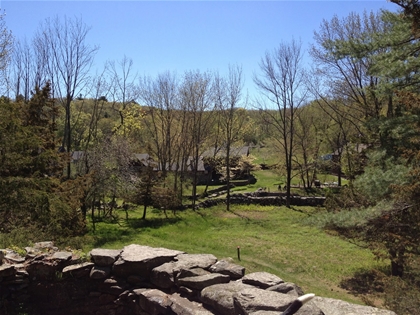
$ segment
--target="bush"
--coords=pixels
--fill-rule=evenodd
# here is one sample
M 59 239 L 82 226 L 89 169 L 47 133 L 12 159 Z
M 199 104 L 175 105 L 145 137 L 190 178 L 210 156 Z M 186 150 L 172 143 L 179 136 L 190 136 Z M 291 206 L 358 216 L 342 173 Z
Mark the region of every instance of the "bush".
M 402 279 L 398 277 L 389 277 L 385 284 L 385 306 L 397 313 L 399 315 L 416 315 L 420 314 L 420 288 L 411 280 L 406 279 Z
M 324 205 L 328 212 L 336 212 L 344 210 L 349 210 L 355 208 L 367 207 L 372 205 L 372 202 L 363 194 L 358 190 L 350 186 L 345 186 L 340 189 L 339 192 L 332 190 L 328 190 L 326 193 L 326 200 Z

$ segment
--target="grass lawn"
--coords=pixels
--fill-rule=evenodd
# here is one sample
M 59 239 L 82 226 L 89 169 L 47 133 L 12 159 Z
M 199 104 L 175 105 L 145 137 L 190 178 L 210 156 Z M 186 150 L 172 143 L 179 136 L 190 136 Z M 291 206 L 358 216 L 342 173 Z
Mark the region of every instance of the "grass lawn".
M 312 292 L 321 296 L 337 298 L 361 304 L 361 299 L 350 294 L 339 287 L 340 282 L 350 277 L 358 271 L 384 267 L 384 263 L 375 261 L 373 255 L 368 251 L 303 223 L 313 209 L 303 208 L 290 209 L 283 207 L 233 206 L 231 212 L 226 212 L 223 206 L 196 211 L 188 210 L 174 214 L 168 211 L 168 218 L 161 211 L 149 210 L 146 222 L 141 220 L 141 210 L 130 210 L 129 219 L 125 221 L 123 211 L 117 223 L 98 222 L 96 232 L 91 232 L 92 243 L 85 248 L 86 251 L 96 247 L 119 249 L 132 243 L 180 250 L 190 253 L 210 253 L 221 259 L 229 257 L 246 268 L 246 272 L 265 271 L 278 275 L 285 281 L 297 283 L 307 293 Z M 242 260 L 238 261 L 237 251 L 239 245 Z
M 255 184 L 251 184 L 244 186 L 238 186 L 233 188 L 231 192 L 245 193 L 246 192 L 255 192 L 259 188 L 265 188 L 269 191 L 274 192 L 278 191 L 278 185 L 284 186 L 286 181 L 285 177 L 276 172 L 272 170 L 258 170 L 251 173 L 256 177 L 257 181 Z M 338 181 L 337 176 L 332 175 L 328 174 L 319 174 L 318 177 L 322 183 L 328 182 L 330 183 Z M 299 185 L 300 179 L 296 175 L 292 180 L 292 185 Z M 306 194 L 300 189 L 292 189 L 292 192 L 300 194 Z M 205 190 L 205 186 L 198 186 L 197 190 L 199 194 Z M 348 180 L 342 179 L 342 185 L 348 184 Z M 221 186 L 210 186 L 209 190 L 217 188 Z M 231 183 L 235 184 L 234 179 Z

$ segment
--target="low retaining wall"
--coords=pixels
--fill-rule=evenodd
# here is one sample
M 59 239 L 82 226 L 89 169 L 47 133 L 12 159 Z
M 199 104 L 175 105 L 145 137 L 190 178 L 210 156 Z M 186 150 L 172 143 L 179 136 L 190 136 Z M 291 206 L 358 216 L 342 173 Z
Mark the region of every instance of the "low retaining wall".
M 10 250 L 0 250 L 0 314 L 56 315 L 60 314 L 75 315 L 175 315 L 208 315 L 212 314 L 225 315 L 247 314 L 260 315 L 277 315 L 287 307 L 296 297 L 304 293 L 296 284 L 286 282 L 274 275 L 264 272 L 245 274 L 245 268 L 228 260 L 219 260 L 211 254 L 188 254 L 180 251 L 132 244 L 120 250 L 95 249 L 90 252 L 88 260 L 83 262 L 74 252 L 57 250 L 51 242 L 42 242 L 27 248 L 25 258 Z M 299 315 L 336 315 L 351 314 L 396 315 L 393 312 L 365 306 L 350 304 L 339 300 L 317 297 L 299 310 Z
M 250 204 L 266 206 L 281 206 L 286 205 L 286 197 L 285 193 L 255 192 L 254 193 L 232 194 L 230 198 L 231 204 L 243 204 L 250 205 Z M 293 206 L 323 206 L 325 202 L 325 197 L 316 197 L 306 196 L 292 195 L 289 203 Z M 210 198 L 198 204 L 198 207 L 206 208 L 214 206 L 221 203 L 225 202 L 225 199 Z

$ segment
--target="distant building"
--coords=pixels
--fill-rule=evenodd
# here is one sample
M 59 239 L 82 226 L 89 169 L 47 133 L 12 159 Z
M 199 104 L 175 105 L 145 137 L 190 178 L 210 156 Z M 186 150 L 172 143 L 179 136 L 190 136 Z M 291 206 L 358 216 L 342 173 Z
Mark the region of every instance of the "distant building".
M 230 150 L 230 156 L 232 157 L 249 156 L 250 152 L 250 147 L 248 146 L 244 146 L 242 147 L 231 147 Z M 213 156 L 220 157 L 226 157 L 226 150 L 225 148 L 221 148 L 217 150 L 215 148 L 211 148 L 203 153 L 201 156 L 204 157 L 215 157 Z

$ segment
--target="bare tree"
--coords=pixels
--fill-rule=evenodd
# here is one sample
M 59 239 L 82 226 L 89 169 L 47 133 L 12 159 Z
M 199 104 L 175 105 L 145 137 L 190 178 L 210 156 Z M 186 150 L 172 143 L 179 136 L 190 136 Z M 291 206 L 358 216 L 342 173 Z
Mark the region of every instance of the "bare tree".
M 366 121 L 372 119 L 377 119 L 386 112 L 388 116 L 393 115 L 392 91 L 385 91 L 380 78 L 372 75 L 370 70 L 374 64 L 376 54 L 387 48 L 378 48 L 369 52 L 359 51 L 363 45 L 355 45 L 378 33 L 384 33 L 389 26 L 382 18 L 380 13 L 370 13 L 364 12 L 364 14 L 350 13 L 347 17 L 340 19 L 336 16 L 329 21 L 323 21 L 318 32 L 314 36 L 315 42 L 310 51 L 316 68 L 309 85 L 315 100 L 327 116 L 333 121 L 336 132 L 328 137 L 330 143 L 337 156 L 335 168 L 337 172 L 339 185 L 341 183 L 342 167 L 345 167 L 350 180 L 354 177 L 357 165 L 352 157 L 354 151 L 351 147 L 351 142 L 355 145 L 364 142 L 374 142 L 376 139 L 368 139 L 367 135 L 377 134 L 380 132 L 367 132 Z M 375 128 L 373 123 L 368 128 Z
M 136 103 L 139 97 L 139 92 L 136 83 L 137 77 L 137 73 L 133 73 L 133 60 L 125 56 L 118 62 L 113 61 L 107 62 L 107 68 L 110 79 L 109 89 L 110 99 L 112 103 L 112 108 L 117 111 L 120 117 L 120 121 L 118 126 L 116 126 L 115 131 L 120 131 L 119 134 L 126 135 L 125 124 L 125 116 L 128 106 Z M 119 130 L 122 128 L 122 131 Z
M 145 127 L 151 140 L 149 148 L 158 159 L 159 167 L 165 177 L 168 170 L 173 164 L 178 162 L 175 158 L 174 146 L 176 138 L 180 135 L 177 131 L 178 125 L 176 122 L 176 111 L 179 107 L 178 80 L 175 74 L 166 72 L 160 74 L 154 79 L 147 77 L 142 80 L 141 85 L 141 97 L 146 107 L 147 116 L 144 122 Z
M 89 78 L 89 72 L 95 56 L 98 47 L 92 47 L 86 43 L 88 31 L 91 29 L 85 25 L 80 17 L 72 19 L 65 16 L 62 21 L 57 17 L 54 19 L 47 19 L 41 24 L 35 39 L 37 44 L 37 48 L 42 50 L 38 54 L 45 57 L 45 50 L 49 56 L 47 60 L 48 64 L 47 74 L 53 86 L 53 96 L 58 99 L 65 109 L 65 116 L 64 133 L 62 146 L 70 155 L 71 149 L 71 103 L 75 96 L 82 91 Z M 70 178 L 70 162 L 68 162 L 67 169 L 67 177 Z
M 48 80 L 53 86 L 54 84 L 56 75 L 52 70 L 52 66 L 50 61 L 52 57 L 50 53 L 50 48 L 45 43 L 43 36 L 36 35 L 32 40 L 33 54 L 33 74 L 34 86 L 43 86 Z M 52 95 L 54 99 L 54 90 Z
M 286 200 L 286 205 L 290 207 L 292 168 L 294 145 L 295 125 L 297 110 L 306 100 L 306 89 L 304 85 L 304 70 L 302 66 L 302 59 L 303 55 L 300 42 L 292 40 L 290 44 L 282 43 L 272 52 L 267 52 L 265 56 L 260 63 L 261 76 L 254 76 L 254 82 L 262 93 L 266 101 L 260 100 L 258 104 L 264 122 L 272 127 L 275 130 L 274 139 L 284 153 L 286 172 L 286 185 L 287 189 Z
M 12 64 L 13 64 L 11 82 L 11 87 L 14 92 L 16 98 L 19 96 L 24 98 L 26 101 L 30 99 L 31 90 L 35 87 L 44 86 L 49 80 L 50 84 L 53 81 L 47 71 L 49 57 L 47 52 L 49 47 L 43 47 L 37 39 L 35 39 L 29 44 L 26 39 L 21 41 L 19 40 L 15 42 L 13 53 Z
M 202 73 L 198 71 L 191 71 L 185 73 L 184 79 L 180 91 L 181 102 L 182 110 L 186 111 L 188 122 L 188 137 L 191 149 L 190 168 L 192 172 L 192 207 L 195 207 L 197 191 L 198 175 L 198 168 L 203 151 L 203 145 L 210 135 L 214 118 L 211 113 L 214 108 L 213 82 L 212 81 L 213 77 L 209 72 Z
M 369 70 L 373 62 L 372 54 L 358 57 L 356 51 L 352 51 L 350 42 L 357 40 L 361 40 L 368 35 L 386 28 L 386 24 L 381 19 L 380 13 L 369 13 L 365 12 L 362 16 L 356 13 L 351 13 L 346 17 L 340 20 L 336 15 L 329 21 L 323 20 L 319 31 L 314 34 L 315 43 L 311 48 L 310 53 L 315 63 L 317 74 L 323 77 L 323 87 L 322 91 L 323 95 L 331 99 L 341 98 L 345 103 L 342 109 L 346 111 L 344 114 L 348 119 L 356 123 L 368 117 L 378 117 L 385 106 L 393 106 L 389 98 L 380 98 L 378 91 L 379 78 L 371 75 Z M 392 107 L 387 109 L 392 112 Z M 319 99 L 319 94 L 315 96 Z M 351 111 L 347 110 L 350 107 Z
M 321 112 L 315 104 L 311 104 L 306 106 L 301 107 L 297 116 L 295 138 L 296 147 L 294 157 L 294 163 L 299 171 L 301 180 L 303 184 L 304 188 L 311 188 L 317 176 L 317 170 L 319 156 L 319 152 L 322 141 L 321 136 L 323 132 L 328 126 L 328 120 L 320 117 Z
M 217 111 L 219 112 L 218 123 L 221 129 L 221 139 L 223 139 L 223 148 L 225 149 L 226 157 L 226 173 L 227 195 L 226 201 L 227 211 L 230 211 L 230 191 L 231 169 L 230 162 L 232 145 L 238 141 L 244 124 L 246 120 L 246 116 L 243 110 L 246 106 L 247 101 L 242 98 L 243 81 L 242 68 L 238 66 L 230 66 L 229 71 L 228 78 L 224 79 L 217 75 L 215 78 L 215 90 Z
M 5 13 L 0 13 L 0 72 L 2 75 L 1 79 L 6 81 L 6 88 L 8 88 L 8 84 L 9 77 L 8 79 L 7 69 L 11 59 L 11 55 L 13 47 L 13 37 L 11 31 L 7 29 L 4 17 Z

